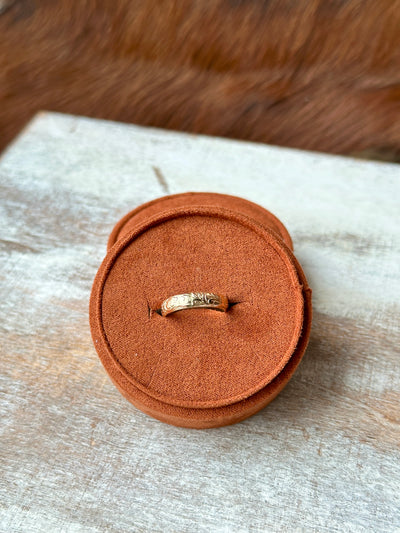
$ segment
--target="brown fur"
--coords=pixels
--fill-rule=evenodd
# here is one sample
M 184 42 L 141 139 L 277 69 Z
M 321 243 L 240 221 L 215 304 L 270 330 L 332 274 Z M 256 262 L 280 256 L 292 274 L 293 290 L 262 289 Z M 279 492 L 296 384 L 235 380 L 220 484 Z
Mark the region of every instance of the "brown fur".
M 38 109 L 45 109 L 135 123 L 323 151 L 343 153 L 371 151 L 396 159 L 400 153 L 400 0 L 244 0 L 0 0 L 0 132 L 0 147 L 4 147 Z

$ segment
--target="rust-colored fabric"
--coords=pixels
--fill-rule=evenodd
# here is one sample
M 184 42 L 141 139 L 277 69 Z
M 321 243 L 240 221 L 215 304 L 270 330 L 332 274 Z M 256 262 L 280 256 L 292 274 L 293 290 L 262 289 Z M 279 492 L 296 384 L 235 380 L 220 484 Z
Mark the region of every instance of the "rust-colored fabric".
M 230 209 L 251 217 L 261 224 L 276 232 L 283 240 L 292 251 L 293 245 L 289 234 L 286 228 L 278 218 L 266 209 L 248 200 L 242 198 L 224 194 L 195 192 L 189 192 L 161 197 L 141 205 L 126 215 L 116 224 L 111 233 L 108 242 L 108 249 L 119 239 L 125 236 L 136 226 L 150 217 L 167 210 L 180 207 L 197 206 L 217 206 Z
M 237 211 L 220 207 L 222 196 L 202 193 L 202 202 L 212 204 L 218 196 L 220 205 L 175 207 L 164 212 L 177 197 L 168 197 L 142 206 L 126 217 L 115 227 L 109 241 L 120 237 L 109 251 L 96 277 L 91 296 L 90 319 L 94 343 L 107 372 L 124 396 L 143 411 L 165 422 L 188 427 L 213 427 L 234 423 L 256 412 L 274 398 L 292 375 L 304 352 L 308 339 L 311 320 L 311 294 L 300 266 L 278 232 L 283 227 L 276 217 L 268 213 L 263 225 Z M 181 311 L 165 318 L 156 313 L 165 297 L 188 291 L 207 291 L 225 294 L 233 304 L 225 314 L 205 309 Z M 223 201 L 235 207 L 246 201 L 225 196 Z M 180 200 L 185 196 L 193 203 L 193 195 L 178 195 Z M 273 230 L 267 228 L 266 219 L 270 221 Z M 259 216 L 264 210 L 257 206 Z
M 270 383 L 256 394 L 237 403 L 222 407 L 206 409 L 181 408 L 160 402 L 145 394 L 115 369 L 112 372 L 108 371 L 111 379 L 126 399 L 145 413 L 163 422 L 177 426 L 200 429 L 221 427 L 239 422 L 258 412 L 274 399 L 282 390 L 293 375 L 303 356 L 308 343 L 311 327 L 312 316 L 311 295 L 311 288 L 304 288 L 305 310 L 303 329 L 298 345 L 292 357 L 281 373 Z M 300 279 L 306 280 L 300 273 Z

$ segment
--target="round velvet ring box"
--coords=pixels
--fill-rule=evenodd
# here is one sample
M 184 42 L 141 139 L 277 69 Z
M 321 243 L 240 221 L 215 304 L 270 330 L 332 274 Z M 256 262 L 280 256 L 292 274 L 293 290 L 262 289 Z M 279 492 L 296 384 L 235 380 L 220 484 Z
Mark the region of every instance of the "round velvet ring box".
M 311 326 L 311 293 L 302 269 L 279 232 L 238 211 L 214 205 L 204 206 L 189 205 L 159 212 L 137 223 L 114 243 L 103 262 L 95 278 L 90 301 L 90 322 L 94 344 L 105 369 L 122 394 L 138 408 L 161 421 L 180 426 L 198 428 L 216 427 L 239 422 L 260 410 L 278 394 L 293 374 L 306 348 Z M 226 296 L 230 307 L 224 312 L 208 309 L 188 309 L 163 317 L 160 312 L 162 302 L 173 295 L 201 291 L 210 292 Z

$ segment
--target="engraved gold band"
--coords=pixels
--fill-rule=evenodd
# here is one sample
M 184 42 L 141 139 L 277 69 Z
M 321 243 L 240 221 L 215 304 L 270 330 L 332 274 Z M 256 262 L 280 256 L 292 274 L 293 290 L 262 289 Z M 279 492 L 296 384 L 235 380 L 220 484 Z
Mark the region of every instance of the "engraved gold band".
M 187 309 L 206 308 L 222 311 L 227 311 L 229 304 L 227 297 L 213 293 L 199 292 L 194 293 L 188 293 L 175 295 L 168 298 L 161 304 L 161 313 L 163 317 L 178 311 Z

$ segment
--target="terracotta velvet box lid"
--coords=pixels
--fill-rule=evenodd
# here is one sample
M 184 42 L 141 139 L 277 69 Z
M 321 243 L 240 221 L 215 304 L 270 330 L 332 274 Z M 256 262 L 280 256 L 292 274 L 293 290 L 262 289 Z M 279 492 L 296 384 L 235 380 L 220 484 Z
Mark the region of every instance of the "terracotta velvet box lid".
M 292 242 L 286 229 L 276 217 L 258 205 L 240 198 L 212 193 L 188 193 L 160 198 L 135 209 L 118 222 L 110 235 L 107 254 L 95 278 L 90 301 L 90 323 L 94 344 L 105 369 L 122 394 L 139 409 L 161 421 L 180 426 L 198 428 L 218 427 L 240 421 L 260 410 L 278 394 L 291 377 L 302 357 L 308 341 L 311 323 L 311 292 L 303 272 L 292 251 Z M 160 311 L 163 302 L 169 297 L 188 293 L 213 293 L 227 298 L 228 307 L 223 313 L 209 308 L 186 309 L 164 316 Z

